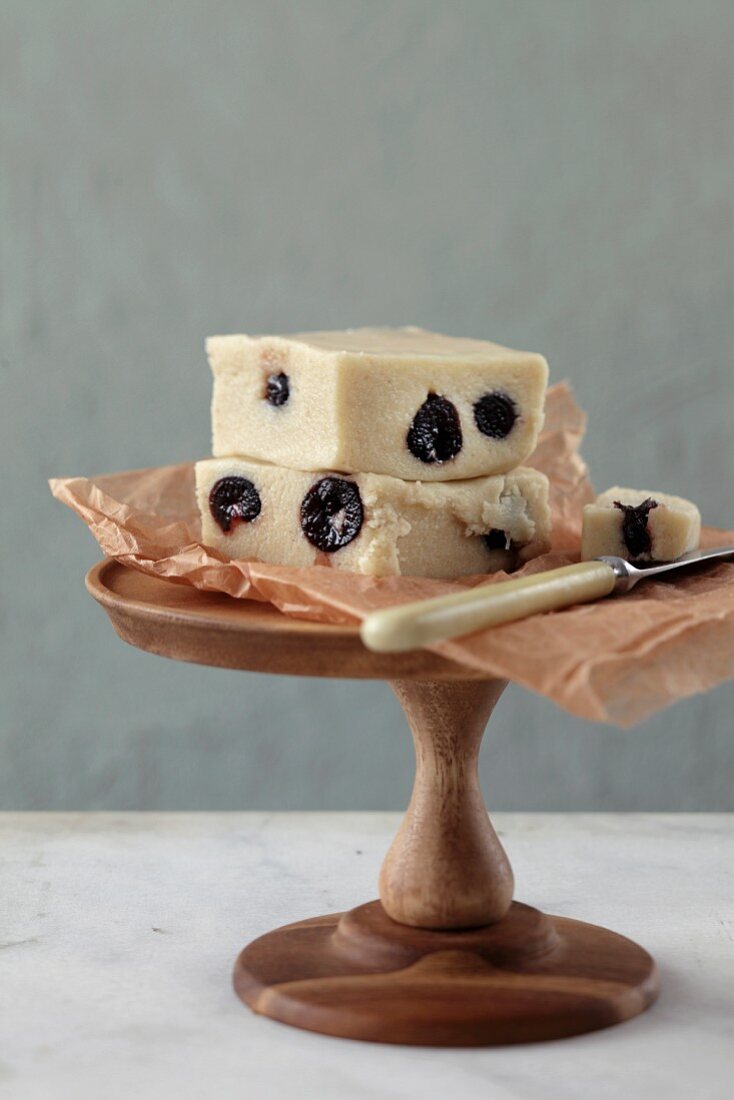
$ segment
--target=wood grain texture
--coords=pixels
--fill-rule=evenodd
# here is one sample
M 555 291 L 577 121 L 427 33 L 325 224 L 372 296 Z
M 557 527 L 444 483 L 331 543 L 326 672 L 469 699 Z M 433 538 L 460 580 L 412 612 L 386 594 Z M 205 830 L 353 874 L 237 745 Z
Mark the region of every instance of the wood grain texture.
M 566 1037 L 607 1027 L 639 1014 L 654 1001 L 658 990 L 654 961 L 641 947 L 606 929 L 564 918 L 548 916 L 515 902 L 502 920 L 487 928 L 445 932 L 411 929 L 391 921 L 377 901 L 343 914 L 333 914 L 289 925 L 257 939 L 241 953 L 233 973 L 236 992 L 253 1010 L 290 1025 L 335 1036 L 386 1043 L 431 1046 L 474 1046 L 524 1043 Z
M 270 932 L 245 948 L 235 966 L 236 993 L 255 1011 L 294 1026 L 331 1035 L 397 1044 L 465 1046 L 517 1043 L 563 1037 L 605 1027 L 640 1013 L 657 995 L 657 980 L 653 960 L 639 946 L 602 928 L 550 916 L 511 901 L 513 884 L 509 862 L 489 821 L 478 784 L 477 757 L 485 725 L 505 683 L 472 679 L 466 670 L 424 651 L 402 655 L 380 655 L 365 650 L 356 627 L 333 627 L 286 618 L 270 607 L 155 580 L 109 561 L 91 569 L 86 583 L 123 639 L 146 650 L 177 659 L 225 667 L 301 675 L 390 679 L 413 731 L 418 764 L 410 808 L 384 863 L 379 887 L 386 906 L 376 901 L 348 913 L 310 919 Z
M 416 755 L 416 776 L 409 808 L 383 864 L 380 879 L 380 897 L 386 912 L 396 921 L 415 926 L 436 929 L 462 928 L 491 924 L 505 916 L 512 899 L 513 877 L 510 864 L 487 815 L 479 784 L 478 755 L 486 723 L 506 685 L 505 681 L 491 681 L 466 683 L 394 681 L 391 685 L 402 705 L 412 731 Z
M 87 573 L 86 584 L 91 595 L 103 606 L 119 636 L 129 644 L 165 657 L 199 664 L 251 671 L 320 677 L 359 679 L 384 679 L 481 680 L 484 675 L 424 650 L 397 655 L 375 654 L 363 647 L 357 626 L 335 626 L 287 617 L 268 604 L 200 591 L 190 586 L 153 578 L 110 560 L 98 563 Z

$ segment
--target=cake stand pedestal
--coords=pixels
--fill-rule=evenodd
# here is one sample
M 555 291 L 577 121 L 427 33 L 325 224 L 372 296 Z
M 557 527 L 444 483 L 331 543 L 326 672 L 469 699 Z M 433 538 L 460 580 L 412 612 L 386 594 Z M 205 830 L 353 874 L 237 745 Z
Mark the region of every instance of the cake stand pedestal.
M 238 996 L 256 1012 L 291 1025 L 324 1034 L 389 1043 L 456 1046 L 507 1044 L 560 1038 L 604 1028 L 639 1014 L 655 1000 L 658 987 L 655 965 L 646 950 L 605 928 L 546 914 L 513 900 L 512 868 L 488 817 L 479 786 L 477 760 L 484 728 L 505 686 L 425 650 L 396 655 L 373 654 L 363 647 L 356 627 L 332 626 L 287 618 L 268 605 L 236 599 L 154 579 L 107 560 L 88 573 L 87 588 L 106 610 L 118 634 L 130 644 L 167 657 L 208 665 L 280 674 L 389 680 L 406 714 L 416 747 L 416 779 L 408 811 L 381 867 L 379 898 L 348 912 L 317 916 L 271 931 L 245 947 L 235 964 L 234 983 Z

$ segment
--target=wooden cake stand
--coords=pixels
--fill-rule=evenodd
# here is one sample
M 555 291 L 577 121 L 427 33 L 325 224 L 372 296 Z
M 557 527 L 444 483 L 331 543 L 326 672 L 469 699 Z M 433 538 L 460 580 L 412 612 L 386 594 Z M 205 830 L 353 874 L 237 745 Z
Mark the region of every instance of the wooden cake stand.
M 120 637 L 134 646 L 175 659 L 227 668 L 293 675 L 389 680 L 405 712 L 414 740 L 418 767 L 409 809 L 382 865 L 379 898 L 348 912 L 315 916 L 267 933 L 244 948 L 235 966 L 234 985 L 239 997 L 255 1011 L 290 1025 L 335 1036 L 400 1044 L 467 1046 L 517 1043 L 558 1038 L 600 1029 L 637 1015 L 654 1001 L 658 987 L 655 963 L 640 946 L 606 929 L 566 918 L 550 916 L 513 900 L 513 876 L 509 861 L 491 824 L 479 789 L 477 762 L 483 730 L 505 686 L 424 650 L 395 655 L 374 654 L 363 647 L 356 629 L 289 619 L 267 604 L 239 600 L 148 577 L 108 560 L 90 570 L 86 586 L 106 611 Z

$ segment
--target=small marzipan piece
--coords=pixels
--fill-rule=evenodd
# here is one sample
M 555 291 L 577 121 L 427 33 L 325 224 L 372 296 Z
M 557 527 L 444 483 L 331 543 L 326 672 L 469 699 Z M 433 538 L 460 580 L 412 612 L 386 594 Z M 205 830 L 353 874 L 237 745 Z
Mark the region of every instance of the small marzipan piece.
M 633 562 L 660 562 L 675 561 L 683 555 L 699 547 L 701 520 L 698 508 L 692 503 L 682 498 L 662 493 L 618 487 L 614 487 L 599 495 L 594 503 L 585 506 L 583 513 L 582 548 L 582 559 L 587 560 L 602 556 L 617 556 Z

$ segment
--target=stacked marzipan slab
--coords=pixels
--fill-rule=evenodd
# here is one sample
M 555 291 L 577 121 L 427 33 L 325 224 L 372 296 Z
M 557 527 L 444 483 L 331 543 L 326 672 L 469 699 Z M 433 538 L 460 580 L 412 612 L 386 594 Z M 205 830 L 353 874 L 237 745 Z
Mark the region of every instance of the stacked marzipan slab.
M 280 336 L 219 336 L 208 339 L 207 350 L 214 377 L 212 412 L 214 457 L 196 463 L 197 491 L 204 543 L 230 558 L 252 558 L 291 566 L 325 565 L 371 575 L 420 575 L 446 578 L 511 568 L 549 548 L 550 516 L 546 476 L 521 464 L 534 448 L 542 422 L 548 368 L 543 356 L 511 350 L 485 341 L 448 337 L 415 328 L 364 329 Z

